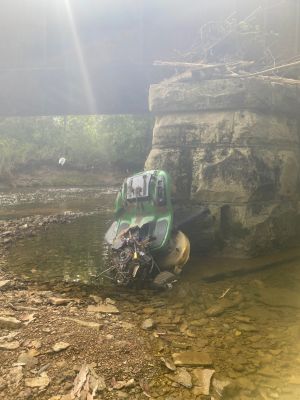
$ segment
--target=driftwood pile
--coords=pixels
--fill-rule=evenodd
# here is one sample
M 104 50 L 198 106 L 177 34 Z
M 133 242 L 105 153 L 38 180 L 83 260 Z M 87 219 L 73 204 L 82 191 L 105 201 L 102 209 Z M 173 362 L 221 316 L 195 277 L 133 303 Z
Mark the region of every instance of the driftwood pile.
M 153 65 L 176 73 L 167 81 L 171 82 L 190 80 L 201 80 L 258 77 L 264 79 L 277 78 L 284 80 L 300 82 L 300 54 L 296 54 L 291 58 L 287 58 L 285 53 L 279 50 L 278 41 L 278 33 L 268 30 L 263 22 L 266 14 L 272 12 L 273 7 L 266 7 L 258 6 L 247 17 L 239 21 L 235 11 L 223 21 L 209 21 L 203 25 L 195 36 L 195 41 L 191 46 L 189 50 L 184 53 L 174 50 L 176 60 L 160 60 L 154 61 Z

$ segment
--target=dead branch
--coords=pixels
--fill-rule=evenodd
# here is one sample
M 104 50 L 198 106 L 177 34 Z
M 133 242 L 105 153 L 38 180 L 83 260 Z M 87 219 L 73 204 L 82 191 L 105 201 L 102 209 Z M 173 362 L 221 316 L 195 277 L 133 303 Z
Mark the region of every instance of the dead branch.
M 154 61 L 153 65 L 155 66 L 168 67 L 180 68 L 197 69 L 206 70 L 210 69 L 227 68 L 231 68 L 237 66 L 248 66 L 252 65 L 255 61 L 242 61 L 230 63 L 216 64 L 211 64 L 197 63 L 169 61 L 164 61 L 156 60 L 158 61 Z
M 298 61 L 291 63 L 277 66 L 260 71 L 254 73 L 243 75 L 239 75 L 238 77 L 246 78 L 247 77 L 257 76 L 265 74 L 269 72 L 283 70 L 281 69 L 285 69 L 299 65 L 300 65 L 300 61 L 298 59 Z

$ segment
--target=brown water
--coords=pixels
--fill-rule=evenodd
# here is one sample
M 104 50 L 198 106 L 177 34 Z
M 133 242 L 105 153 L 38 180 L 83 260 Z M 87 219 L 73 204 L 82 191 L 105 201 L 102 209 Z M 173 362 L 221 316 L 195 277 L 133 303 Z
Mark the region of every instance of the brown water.
M 209 258 L 192 258 L 175 289 L 163 295 L 164 306 L 156 309 L 157 297 L 153 296 L 147 299 L 147 306 L 156 308 L 153 317 L 162 333 L 158 338 L 167 353 L 178 352 L 177 341 L 195 351 L 208 351 L 214 360 L 213 366 L 219 379 L 230 379 L 234 384 L 230 388 L 228 398 L 244 400 L 255 399 L 272 399 L 295 400 L 300 399 L 300 249 L 294 249 L 251 260 L 229 260 Z M 6 204 L 1 210 L 2 217 L 39 213 L 42 208 L 46 214 L 53 210 L 97 211 L 96 215 L 83 217 L 70 224 L 52 226 L 45 232 L 36 237 L 19 241 L 10 253 L 8 260 L 11 270 L 20 274 L 43 280 L 59 279 L 63 280 L 102 283 L 97 277 L 103 268 L 106 251 L 103 241 L 103 237 L 112 217 L 112 203 L 114 196 L 109 190 L 74 190 L 56 193 L 44 191 L 44 201 L 30 193 L 15 203 Z M 165 395 L 161 399 L 186 399 L 199 398 L 189 389 L 177 388 L 163 375 L 159 384 L 165 388 Z M 133 294 L 132 303 L 136 305 L 136 299 Z

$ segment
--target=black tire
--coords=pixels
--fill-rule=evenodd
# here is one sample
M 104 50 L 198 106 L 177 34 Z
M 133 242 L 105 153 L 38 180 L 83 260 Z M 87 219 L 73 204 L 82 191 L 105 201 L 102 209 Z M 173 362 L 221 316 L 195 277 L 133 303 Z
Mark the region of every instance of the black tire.
M 158 274 L 153 281 L 153 284 L 154 288 L 159 289 L 165 289 L 172 286 L 170 285 L 177 280 L 177 279 L 176 275 L 168 271 L 163 271 Z

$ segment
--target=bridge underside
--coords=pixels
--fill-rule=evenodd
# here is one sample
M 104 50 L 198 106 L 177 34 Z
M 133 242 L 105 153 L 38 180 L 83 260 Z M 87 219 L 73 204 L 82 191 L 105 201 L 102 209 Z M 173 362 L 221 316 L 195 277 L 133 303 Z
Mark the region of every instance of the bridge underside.
M 124 64 L 122 65 L 100 65 L 86 70 L 89 81 L 83 79 L 81 70 L 75 67 L 67 68 L 29 70 L 28 69 L 0 71 L 0 115 L 4 116 L 57 115 L 86 114 L 127 114 L 148 112 L 147 97 L 150 83 L 155 81 L 154 70 L 147 65 L 137 64 Z
M 98 114 L 142 113 L 148 112 L 148 96 L 149 84 L 158 82 L 171 71 L 155 69 L 152 65 L 154 60 L 174 58 L 174 50 L 184 52 L 189 49 L 204 22 L 223 20 L 235 11 L 238 18 L 246 17 L 261 4 L 273 4 L 272 0 L 246 0 L 242 2 L 234 0 L 213 0 L 209 2 L 205 0 L 105 0 L 2 0 L 0 19 L 0 116 L 19 115 Z M 293 10 L 294 0 L 286 0 L 287 10 Z M 290 20 L 279 15 L 290 26 Z M 290 46 L 293 50 L 297 43 Z M 294 13 L 289 11 L 292 19 Z

